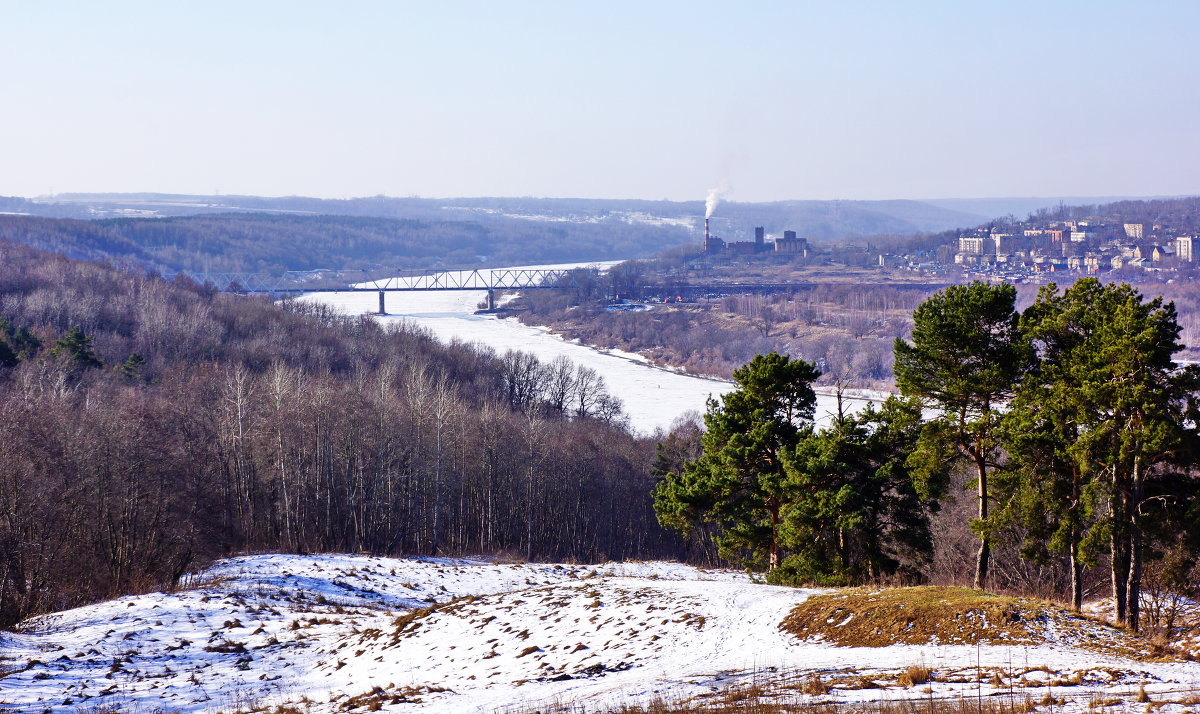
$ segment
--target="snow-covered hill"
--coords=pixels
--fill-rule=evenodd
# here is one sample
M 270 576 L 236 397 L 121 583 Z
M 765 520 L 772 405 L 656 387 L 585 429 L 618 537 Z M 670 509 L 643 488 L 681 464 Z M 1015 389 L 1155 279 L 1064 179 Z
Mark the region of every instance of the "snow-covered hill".
M 195 577 L 182 592 L 128 597 L 29 621 L 20 633 L 0 635 L 0 702 L 19 711 L 74 712 L 103 705 L 126 711 L 208 712 L 302 703 L 312 711 L 361 711 L 487 712 L 551 701 L 604 705 L 650 699 L 657 694 L 700 697 L 728 683 L 755 676 L 810 681 L 815 673 L 827 684 L 810 696 L 819 701 L 923 696 L 897 682 L 900 672 L 916 665 L 940 673 L 932 693 L 1010 691 L 1013 686 L 1089 689 L 1129 690 L 1145 682 L 1148 692 L 1191 690 L 1200 679 L 1200 663 L 1150 662 L 1100 654 L 1075 640 L 1103 633 L 1055 634 L 1044 643 L 1017 646 L 901 645 L 851 648 L 798 639 L 778 627 L 792 608 L 818 591 L 757 585 L 744 574 L 704 570 L 672 563 L 618 563 L 602 565 L 500 564 L 483 560 L 399 559 L 342 555 L 310 556 L 261 555 L 230 559 Z

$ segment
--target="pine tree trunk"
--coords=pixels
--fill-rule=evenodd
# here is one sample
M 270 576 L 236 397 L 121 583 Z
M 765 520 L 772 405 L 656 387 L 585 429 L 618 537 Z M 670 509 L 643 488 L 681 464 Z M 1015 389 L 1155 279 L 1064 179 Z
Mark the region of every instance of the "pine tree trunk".
M 1074 611 L 1079 612 L 1082 606 L 1082 563 L 1079 557 L 1079 549 L 1078 534 L 1075 529 L 1072 529 L 1070 535 L 1071 540 L 1070 551 L 1071 589 L 1072 607 Z
M 778 531 L 780 520 L 778 506 L 770 506 L 771 532 L 771 539 L 769 547 L 769 559 L 768 572 L 773 571 L 779 564 Z
M 1083 586 L 1083 565 L 1080 555 L 1080 547 L 1081 535 L 1075 519 L 1080 506 L 1081 494 L 1081 475 L 1079 467 L 1073 467 L 1072 474 L 1071 507 L 1070 516 L 1072 523 L 1069 534 L 1069 555 L 1071 575 L 1071 600 L 1074 611 L 1079 612 L 1082 608 Z M 1074 429 L 1074 439 L 1078 441 L 1078 430 Z
M 982 590 L 988 575 L 990 552 L 990 544 L 988 535 L 986 533 L 980 537 L 980 546 L 978 551 L 973 588 Z M 986 465 L 982 458 L 977 457 L 976 462 L 978 473 L 978 517 L 982 521 L 988 517 L 987 478 Z
M 849 569 L 849 555 L 846 542 L 845 532 L 845 528 L 838 528 L 838 537 L 840 560 L 843 573 Z
M 1135 456 L 1130 485 L 1130 493 L 1126 503 L 1128 536 L 1128 552 L 1129 564 L 1126 587 L 1127 607 L 1127 615 L 1126 622 L 1133 632 L 1139 632 L 1140 606 L 1140 586 L 1142 566 L 1142 536 L 1137 513 L 1142 491 L 1140 464 L 1139 458 Z
M 1132 524 L 1129 539 L 1129 547 L 1130 563 L 1126 586 L 1127 598 L 1127 611 L 1126 624 L 1135 633 L 1139 631 L 1140 619 L 1140 586 L 1142 566 L 1142 538 L 1140 530 L 1136 524 Z
M 1124 517 L 1124 500 L 1119 493 L 1114 493 L 1111 500 L 1111 505 L 1113 525 L 1110 537 L 1110 564 L 1112 591 L 1116 609 L 1116 618 L 1118 623 L 1127 624 L 1127 603 L 1126 599 L 1129 569 L 1129 555 L 1127 546 Z

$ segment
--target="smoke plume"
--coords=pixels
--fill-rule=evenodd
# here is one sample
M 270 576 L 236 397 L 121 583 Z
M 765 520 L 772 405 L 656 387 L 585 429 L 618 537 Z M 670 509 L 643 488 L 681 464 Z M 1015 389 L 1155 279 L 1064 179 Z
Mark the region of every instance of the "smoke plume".
M 729 184 L 726 180 L 722 180 L 717 187 L 709 189 L 707 195 L 705 205 L 705 219 L 711 217 L 715 211 L 720 201 L 730 190 Z

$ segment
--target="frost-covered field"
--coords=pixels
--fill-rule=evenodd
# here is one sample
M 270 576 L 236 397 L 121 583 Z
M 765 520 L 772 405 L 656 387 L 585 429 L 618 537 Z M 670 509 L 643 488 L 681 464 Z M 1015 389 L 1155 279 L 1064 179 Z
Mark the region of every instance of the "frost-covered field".
M 1152 697 L 1197 687 L 1200 663 L 1146 662 L 1100 655 L 1080 645 L 1097 634 L 1057 635 L 1038 646 L 905 646 L 846 648 L 799 640 L 777 628 L 788 611 L 816 591 L 755 584 L 744 574 L 703 570 L 672 563 L 618 563 L 601 565 L 503 564 L 483 560 L 404 559 L 343 555 L 312 556 L 258 555 L 230 559 L 201 574 L 182 592 L 128 597 L 37 619 L 16 634 L 4 634 L 0 701 L 19 711 L 74 712 L 113 704 L 127 711 L 203 712 L 302 703 L 318 713 L 381 705 L 385 711 L 487 712 L 554 701 L 604 705 L 646 701 L 655 695 L 702 696 L 726 684 L 778 676 L 821 676 L 832 687 L 812 700 L 848 702 L 884 698 L 1000 693 L 1019 685 L 1039 697 L 1049 684 L 1083 710 L 1092 691 L 1127 698 L 1142 682 Z M 898 672 L 916 664 L 942 674 L 929 691 L 897 685 Z

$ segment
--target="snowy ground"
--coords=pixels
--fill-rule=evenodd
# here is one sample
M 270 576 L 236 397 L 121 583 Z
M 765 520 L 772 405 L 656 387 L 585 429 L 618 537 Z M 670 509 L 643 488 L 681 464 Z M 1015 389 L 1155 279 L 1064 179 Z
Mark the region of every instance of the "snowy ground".
M 303 702 L 319 713 L 382 705 L 384 711 L 489 712 L 550 701 L 583 702 L 597 707 L 650 699 L 655 693 L 701 697 L 720 685 L 778 674 L 822 677 L 834 687 L 813 701 L 855 701 L 875 698 L 1007 692 L 1019 680 L 1040 696 L 1055 679 L 1055 696 L 1073 698 L 1082 710 L 1094 690 L 1126 697 L 1142 682 L 1153 697 L 1198 687 L 1200 664 L 1140 662 L 1096 654 L 1063 637 L 1041 646 L 895 646 L 883 648 L 844 648 L 798 640 L 777 629 L 786 612 L 815 591 L 758 585 L 743 574 L 702 570 L 672 563 L 622 563 L 601 565 L 499 564 L 483 560 L 403 559 L 342 555 L 314 556 L 259 555 L 230 559 L 197 576 L 183 592 L 129 597 L 36 619 L 16 634 L 0 634 L 0 702 L 21 711 L 72 712 L 115 704 L 125 711 L 203 712 Z M 929 693 L 895 684 L 898 671 L 919 664 L 946 675 Z M 838 683 L 865 680 L 883 685 L 864 689 Z

